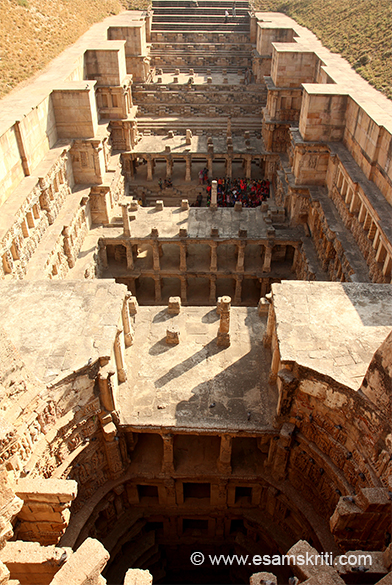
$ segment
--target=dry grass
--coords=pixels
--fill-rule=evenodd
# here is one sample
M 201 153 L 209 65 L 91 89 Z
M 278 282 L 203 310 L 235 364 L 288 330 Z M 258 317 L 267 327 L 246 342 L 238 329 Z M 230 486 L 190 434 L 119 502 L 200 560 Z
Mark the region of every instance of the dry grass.
M 92 25 L 110 15 L 114 15 L 127 8 L 134 9 L 145 9 L 149 4 L 148 0 L 0 0 L 0 98 L 8 93 L 21 82 L 29 78 L 42 69 L 68 46 L 73 43 Z
M 308 28 L 332 51 L 341 53 L 364 78 L 392 100 L 392 5 L 390 0 L 254 0 L 254 4 L 257 10 L 265 10 L 282 12 L 293 18 L 300 24 Z

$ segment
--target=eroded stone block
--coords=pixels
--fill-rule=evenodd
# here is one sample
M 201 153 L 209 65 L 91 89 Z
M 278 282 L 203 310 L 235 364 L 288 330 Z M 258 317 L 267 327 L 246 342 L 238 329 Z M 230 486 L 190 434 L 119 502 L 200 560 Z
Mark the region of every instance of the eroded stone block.
M 175 297 L 171 297 L 169 298 L 168 307 L 168 313 L 171 314 L 179 314 L 181 310 L 181 298 L 176 296 Z
M 180 340 L 180 333 L 179 329 L 176 325 L 172 325 L 166 329 L 166 343 L 169 345 L 175 345 L 179 344 Z

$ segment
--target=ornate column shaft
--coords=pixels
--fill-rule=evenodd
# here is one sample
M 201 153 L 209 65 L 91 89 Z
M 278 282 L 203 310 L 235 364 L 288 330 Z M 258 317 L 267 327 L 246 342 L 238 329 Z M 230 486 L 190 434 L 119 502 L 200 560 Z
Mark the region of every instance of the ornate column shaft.
M 152 181 L 153 179 L 153 162 L 151 158 L 148 158 L 147 161 L 147 181 Z
M 121 339 L 121 334 L 123 330 L 118 328 L 117 332 L 114 347 L 115 353 L 115 357 L 117 369 L 119 382 L 125 382 L 127 379 L 127 373 L 124 359 L 123 350 Z
M 246 242 L 242 241 L 237 244 L 238 251 L 237 260 L 236 272 L 242 272 L 244 271 L 244 267 L 245 251 Z
M 174 448 L 173 435 L 169 434 L 162 435 L 163 445 L 163 455 L 162 468 L 162 472 L 167 473 L 174 473 Z
M 217 243 L 215 242 L 210 242 L 211 251 L 210 266 L 210 271 L 217 271 Z
M 267 273 L 271 271 L 272 248 L 270 244 L 267 244 L 265 248 L 265 252 L 264 261 L 262 269 L 262 273 L 263 272 Z
M 161 281 L 160 276 L 156 276 L 154 277 L 155 289 L 155 302 L 161 302 Z
M 130 237 L 131 233 L 130 227 L 129 210 L 129 204 L 126 202 L 119 204 L 121 205 L 122 213 L 123 224 L 124 234 L 126 237 Z
M 122 311 L 122 319 L 124 331 L 124 336 L 125 346 L 128 347 L 133 344 L 134 335 L 134 331 L 131 322 L 130 318 L 129 305 L 129 301 L 132 296 L 131 292 L 127 292 L 125 296 Z
M 160 270 L 160 258 L 159 247 L 158 242 L 154 241 L 152 245 L 153 259 L 153 268 L 156 272 Z
M 221 473 L 225 473 L 230 474 L 232 470 L 231 464 L 232 448 L 232 437 L 228 435 L 222 435 L 221 437 L 219 458 L 217 463 L 218 469 Z
M 237 305 L 241 303 L 242 289 L 242 283 L 243 277 L 238 275 L 234 278 L 236 279 L 235 290 L 234 303 Z
M 216 302 L 216 277 L 215 275 L 211 275 L 210 278 L 210 293 L 209 297 L 210 303 L 215 304 Z
M 125 242 L 126 254 L 127 267 L 129 270 L 133 270 L 134 268 L 134 262 L 133 257 L 132 246 L 131 242 Z
M 220 312 L 220 322 L 217 340 L 217 345 L 221 347 L 230 347 L 230 337 L 229 333 L 230 323 L 230 316 L 231 298 L 228 296 L 223 296 L 221 299 Z
M 187 301 L 187 280 L 185 276 L 181 277 L 180 276 L 181 288 L 181 301 L 182 303 L 186 303 Z
M 189 157 L 188 156 L 185 160 L 186 164 L 186 168 L 185 179 L 186 182 L 190 182 L 191 180 L 191 158 Z
M 185 271 L 187 270 L 186 257 L 186 246 L 185 242 L 181 242 L 180 245 L 180 269 L 181 271 Z

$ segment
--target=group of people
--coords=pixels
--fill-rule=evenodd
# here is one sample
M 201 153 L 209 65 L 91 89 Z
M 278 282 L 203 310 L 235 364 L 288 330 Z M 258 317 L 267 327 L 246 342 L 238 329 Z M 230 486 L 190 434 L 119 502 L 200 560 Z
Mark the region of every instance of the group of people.
M 236 18 L 236 3 L 234 2 L 232 9 L 232 17 L 235 18 Z M 225 23 L 229 22 L 228 21 L 229 16 L 229 12 L 226 8 L 225 11 Z
M 241 202 L 243 207 L 257 207 L 270 196 L 270 180 L 235 179 L 225 178 L 219 178 L 217 181 L 217 203 L 219 207 L 234 207 L 236 201 Z M 207 193 L 207 206 L 209 206 L 211 201 L 211 182 L 207 179 L 208 184 L 206 189 Z
M 199 184 L 202 185 L 208 182 L 208 168 L 206 167 L 203 168 L 205 169 L 200 170 L 198 174 L 199 180 Z
M 173 186 L 171 178 L 168 178 L 163 181 L 162 182 L 162 178 L 161 177 L 158 181 L 158 183 L 160 190 L 163 190 L 165 188 L 170 188 Z

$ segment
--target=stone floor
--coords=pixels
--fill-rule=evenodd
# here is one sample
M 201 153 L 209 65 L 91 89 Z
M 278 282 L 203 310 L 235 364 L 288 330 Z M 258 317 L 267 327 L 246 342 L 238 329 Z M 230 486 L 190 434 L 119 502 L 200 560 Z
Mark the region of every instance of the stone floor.
M 168 315 L 166 307 L 139 307 L 136 317 L 134 345 L 126 350 L 126 360 L 128 371 L 128 381 L 119 386 L 118 405 L 122 424 L 137 428 L 177 428 L 204 430 L 234 430 L 249 433 L 271 428 L 277 401 L 277 391 L 267 383 L 271 357 L 269 351 L 263 348 L 262 340 L 266 327 L 266 316 L 260 317 L 256 308 L 231 308 L 231 346 L 226 349 L 218 347 L 216 341 L 219 324 L 216 308 L 206 307 L 183 307 L 179 316 Z M 166 329 L 176 322 L 180 332 L 180 344 L 173 346 L 166 344 Z
M 286 281 L 272 286 L 277 323 L 277 332 L 282 362 L 293 362 L 328 376 L 353 389 L 358 390 L 372 358 L 375 352 L 390 332 L 392 325 L 392 289 L 390 285 L 323 282 Z
M 0 283 L 0 319 L 7 335 L 16 348 L 27 367 L 41 380 L 48 384 L 53 384 L 65 378 L 76 371 L 93 363 L 101 356 L 110 356 L 122 310 L 125 287 L 115 284 L 113 280 L 84 280 L 78 281 L 64 280 L 60 281 L 44 280 L 42 281 L 16 281 Z
M 147 196 L 146 198 L 148 203 L 152 203 L 156 199 L 160 199 L 169 200 L 170 205 L 179 205 L 182 198 L 188 198 L 190 205 L 194 202 L 198 193 L 203 194 L 203 203 L 206 204 L 206 184 L 202 185 L 199 184 L 198 173 L 206 167 L 206 160 L 202 159 L 200 161 L 192 160 L 191 178 L 191 182 L 185 182 L 185 160 L 182 162 L 177 161 L 173 166 L 172 177 L 173 189 L 165 189 L 159 190 L 158 182 L 161 178 L 163 182 L 166 177 L 166 162 L 157 160 L 155 163 L 153 181 L 147 181 L 147 165 L 140 164 L 137 168 L 137 174 L 128 182 L 129 194 L 136 198 L 140 197 L 143 190 Z M 225 162 L 213 161 L 213 173 L 209 178 L 216 179 L 226 176 Z M 232 179 L 238 179 L 245 178 L 245 171 L 240 160 L 234 160 L 232 166 Z M 259 180 L 264 179 L 263 171 L 257 163 L 252 163 L 252 180 Z M 174 195 L 177 195 L 175 203 L 171 202 Z M 271 196 L 269 202 L 273 200 L 272 186 L 271 189 Z
M 143 136 L 132 151 L 136 154 L 155 153 L 165 153 L 165 146 L 170 146 L 172 155 L 203 154 L 207 155 L 208 151 L 207 142 L 207 136 L 193 136 L 191 140 L 191 144 L 186 144 L 186 137 L 181 135 L 171 137 L 165 136 Z M 266 152 L 262 138 L 251 137 L 249 146 L 245 144 L 245 138 L 241 136 L 232 136 L 234 153 L 245 154 L 265 154 Z M 212 139 L 214 147 L 214 153 L 227 153 L 227 145 L 225 137 L 214 136 Z M 208 127 L 208 118 L 205 123 Z
M 268 238 L 267 229 L 271 228 L 271 223 L 265 222 L 267 214 L 262 212 L 260 206 L 256 208 L 243 208 L 240 213 L 231 208 L 219 208 L 214 211 L 209 208 L 192 208 L 183 211 L 179 208 L 165 208 L 160 211 L 156 211 L 155 207 L 139 207 L 138 211 L 130 212 L 134 219 L 131 222 L 131 237 L 138 238 L 150 238 L 152 227 L 158 228 L 159 238 L 169 238 L 178 237 L 180 228 L 187 228 L 188 238 L 211 239 L 211 228 L 219 228 L 219 238 L 238 239 L 238 233 L 240 229 L 247 230 L 247 238 L 259 240 Z M 280 239 L 299 240 L 303 234 L 302 229 L 282 227 L 276 237 Z M 115 238 L 120 232 L 119 228 L 110 229 Z M 101 228 L 102 233 L 109 237 L 109 228 Z

